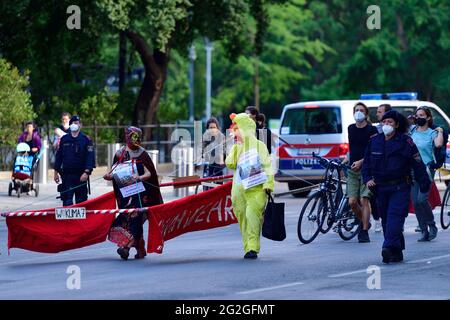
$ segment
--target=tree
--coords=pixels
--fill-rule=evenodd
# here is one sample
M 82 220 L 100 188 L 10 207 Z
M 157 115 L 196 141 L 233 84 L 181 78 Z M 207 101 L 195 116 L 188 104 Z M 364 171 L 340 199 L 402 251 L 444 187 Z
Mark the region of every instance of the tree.
M 26 91 L 29 84 L 28 81 L 28 71 L 21 75 L 18 69 L 4 59 L 0 59 L 0 143 L 1 145 L 5 144 L 13 146 L 17 144 L 17 138 L 25 121 L 34 119 L 36 115 L 33 111 L 30 97 L 30 93 Z
M 377 3 L 381 10 L 381 30 L 370 30 L 366 27 L 367 7 L 373 2 L 367 1 L 334 0 L 330 1 L 310 1 L 309 6 L 314 14 L 313 30 L 318 33 L 326 44 L 334 49 L 335 54 L 326 55 L 325 64 L 318 65 L 311 74 L 315 81 L 301 92 L 306 99 L 330 99 L 357 98 L 361 92 L 378 92 L 417 91 L 420 99 L 434 101 L 445 106 L 450 97 L 450 80 L 448 76 L 450 69 L 448 58 L 450 54 L 450 2 L 435 0 L 380 1 Z
M 307 77 L 315 64 L 320 64 L 324 59 L 325 55 L 333 51 L 330 47 L 314 37 L 309 26 L 312 16 L 311 10 L 304 7 L 305 0 L 291 0 L 283 5 L 271 5 L 267 7 L 268 18 L 271 22 L 264 36 L 264 45 L 256 55 L 253 45 L 248 45 L 244 54 L 239 58 L 235 64 L 230 63 L 225 54 L 224 49 L 220 46 L 215 50 L 214 79 L 214 92 L 213 109 L 215 113 L 241 111 L 248 105 L 252 104 L 255 100 L 255 77 L 260 87 L 260 95 L 261 111 L 272 117 L 276 117 L 280 115 L 282 104 L 299 98 L 299 89 L 301 81 Z M 254 25 L 247 33 L 248 37 L 248 43 L 252 43 L 251 39 L 255 38 L 256 29 Z
M 251 10 L 265 5 L 272 2 L 282 2 L 284 1 L 232 0 L 227 1 L 217 0 L 204 1 L 200 0 L 120 0 L 101 0 L 98 5 L 107 15 L 113 27 L 125 33 L 135 49 L 139 54 L 145 69 L 145 76 L 134 109 L 133 124 L 138 125 L 142 123 L 155 123 L 159 103 L 167 76 L 168 65 L 171 57 L 171 51 L 175 49 L 183 55 L 187 55 L 188 48 L 196 36 L 205 36 L 212 40 L 222 40 L 229 56 L 236 57 L 241 53 L 244 47 L 244 39 L 241 32 L 246 30 L 249 22 L 247 18 L 262 10 Z M 150 137 L 150 130 L 145 130 L 146 139 Z M 253 18 L 266 19 L 265 15 L 260 15 Z M 267 23 L 258 23 L 261 28 L 266 27 Z
M 68 101 L 74 105 L 78 105 L 85 97 L 95 94 L 104 88 L 106 76 L 110 71 L 101 64 L 102 48 L 108 34 L 104 35 L 104 18 L 93 1 L 85 0 L 76 1 L 81 10 L 81 30 L 69 30 L 66 25 L 67 19 L 71 16 L 67 12 L 67 8 L 74 3 L 69 0 L 17 0 L 15 1 L 0 1 L 0 51 L 2 55 L 21 70 L 29 70 L 30 89 L 32 102 L 39 114 L 39 123 L 45 123 L 50 120 L 59 119 L 60 113 L 68 110 L 60 109 L 53 102 L 57 100 L 62 101 Z

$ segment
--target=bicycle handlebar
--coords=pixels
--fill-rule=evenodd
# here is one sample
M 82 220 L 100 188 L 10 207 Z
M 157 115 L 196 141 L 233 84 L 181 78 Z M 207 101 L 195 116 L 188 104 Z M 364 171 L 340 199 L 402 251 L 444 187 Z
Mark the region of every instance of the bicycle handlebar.
M 318 155 L 313 152 L 312 154 L 313 158 L 319 159 L 319 162 L 324 165 L 328 167 L 328 166 L 332 166 L 340 168 L 345 168 L 350 169 L 350 166 L 346 165 L 347 164 L 342 164 L 342 162 L 338 160 L 330 160 L 326 158 L 322 157 Z

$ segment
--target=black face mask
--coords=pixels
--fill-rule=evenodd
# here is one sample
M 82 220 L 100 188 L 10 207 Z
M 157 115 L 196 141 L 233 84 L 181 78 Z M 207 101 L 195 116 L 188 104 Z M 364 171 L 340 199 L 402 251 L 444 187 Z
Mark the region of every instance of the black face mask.
M 428 121 L 424 118 L 417 118 L 416 122 L 418 126 L 424 126 L 427 122 Z

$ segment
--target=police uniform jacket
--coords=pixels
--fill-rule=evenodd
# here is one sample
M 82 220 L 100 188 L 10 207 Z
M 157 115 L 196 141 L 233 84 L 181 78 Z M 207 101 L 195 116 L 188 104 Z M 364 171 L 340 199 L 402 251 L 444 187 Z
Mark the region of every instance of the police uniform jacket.
M 365 153 L 362 171 L 363 183 L 365 184 L 373 178 L 377 185 L 390 184 L 399 184 L 403 181 L 410 179 L 412 171 L 414 172 L 414 177 L 420 187 L 421 192 L 427 192 L 431 184 L 426 168 L 421 158 L 418 150 L 412 139 L 408 135 L 396 132 L 394 137 L 387 141 L 384 134 L 379 134 L 371 138 Z
M 55 158 L 55 170 L 61 174 L 81 174 L 87 170 L 90 174 L 95 166 L 95 156 L 93 143 L 90 138 L 81 132 L 80 132 L 77 137 L 73 137 L 70 133 L 63 136 L 60 141 L 60 146 L 57 151 Z

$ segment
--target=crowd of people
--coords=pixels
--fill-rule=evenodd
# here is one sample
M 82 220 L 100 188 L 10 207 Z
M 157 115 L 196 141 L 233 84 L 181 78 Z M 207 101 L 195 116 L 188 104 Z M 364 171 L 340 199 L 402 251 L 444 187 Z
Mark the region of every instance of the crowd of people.
M 376 115 L 379 125 L 373 126 L 369 120 L 369 108 L 359 101 L 353 108 L 355 123 L 348 126 L 349 151 L 343 162 L 348 164 L 347 193 L 350 205 L 362 225 L 357 239 L 361 243 L 370 242 L 371 214 L 375 221 L 375 231 L 384 233 L 382 252 L 383 263 L 402 262 L 405 245 L 403 230 L 410 200 L 413 204 L 421 235 L 418 241 L 425 242 L 436 238 L 437 230 L 429 200 L 431 186 L 434 182 L 435 168 L 429 165 L 434 159 L 433 150 L 444 145 L 444 129 L 433 126 L 433 118 L 429 108 L 419 107 L 415 113 L 407 119 L 388 104 L 379 105 Z M 234 170 L 232 193 L 233 210 L 238 220 L 246 259 L 256 259 L 260 250 L 260 238 L 264 209 L 270 194 L 274 189 L 274 175 L 271 165 L 272 133 L 267 129 L 265 116 L 254 107 L 247 107 L 243 113 L 231 115 L 231 137 L 225 137 L 216 118 L 208 119 L 203 137 L 203 177 L 223 176 L 225 168 Z M 115 153 L 111 169 L 102 178 L 112 182 L 118 208 L 141 208 L 163 203 L 156 168 L 149 155 L 141 145 L 142 132 L 138 127 L 125 128 L 125 144 Z M 92 139 L 81 131 L 82 126 L 81 117 L 64 112 L 61 116 L 61 125 L 56 128 L 54 146 L 56 150 L 54 176 L 64 206 L 72 205 L 74 196 L 76 204 L 87 200 L 87 182 L 95 166 L 95 154 Z M 147 218 L 144 213 L 137 211 L 132 214 L 120 214 L 111 227 L 109 239 L 120 247 L 116 250 L 122 259 L 128 259 L 131 247 L 136 249 L 135 259 L 145 258 L 145 242 L 143 238 L 143 225 Z M 17 141 L 29 145 L 29 153 L 33 156 L 39 153 L 42 144 L 36 124 L 31 121 L 26 123 L 24 131 Z M 230 151 L 226 150 L 226 139 L 233 139 L 234 143 Z M 133 192 L 129 187 L 134 184 Z
M 433 124 L 433 118 L 429 108 L 421 107 L 417 109 L 414 116 L 407 119 L 401 114 L 394 110 L 387 104 L 380 105 L 377 111 L 377 116 L 379 123 L 377 127 L 373 127 L 368 119 L 369 113 L 367 106 L 360 102 L 354 106 L 353 112 L 355 123 L 348 127 L 349 147 L 349 152 L 344 162 L 349 164 L 351 168 L 348 172 L 347 191 L 350 206 L 360 221 L 362 226 L 358 236 L 359 242 L 363 243 L 370 242 L 368 231 L 371 227 L 370 220 L 371 212 L 376 222 L 380 220 L 384 236 L 382 251 L 383 263 L 402 262 L 405 245 L 403 234 L 405 219 L 408 215 L 410 199 L 412 199 L 415 213 L 419 224 L 421 235 L 418 241 L 423 242 L 433 240 L 437 235 L 437 231 L 432 210 L 429 201 L 429 196 L 435 172 L 431 165 L 433 161 L 433 148 L 441 148 L 444 144 L 443 129 L 438 127 L 430 128 Z M 380 231 L 377 225 L 375 231 Z

